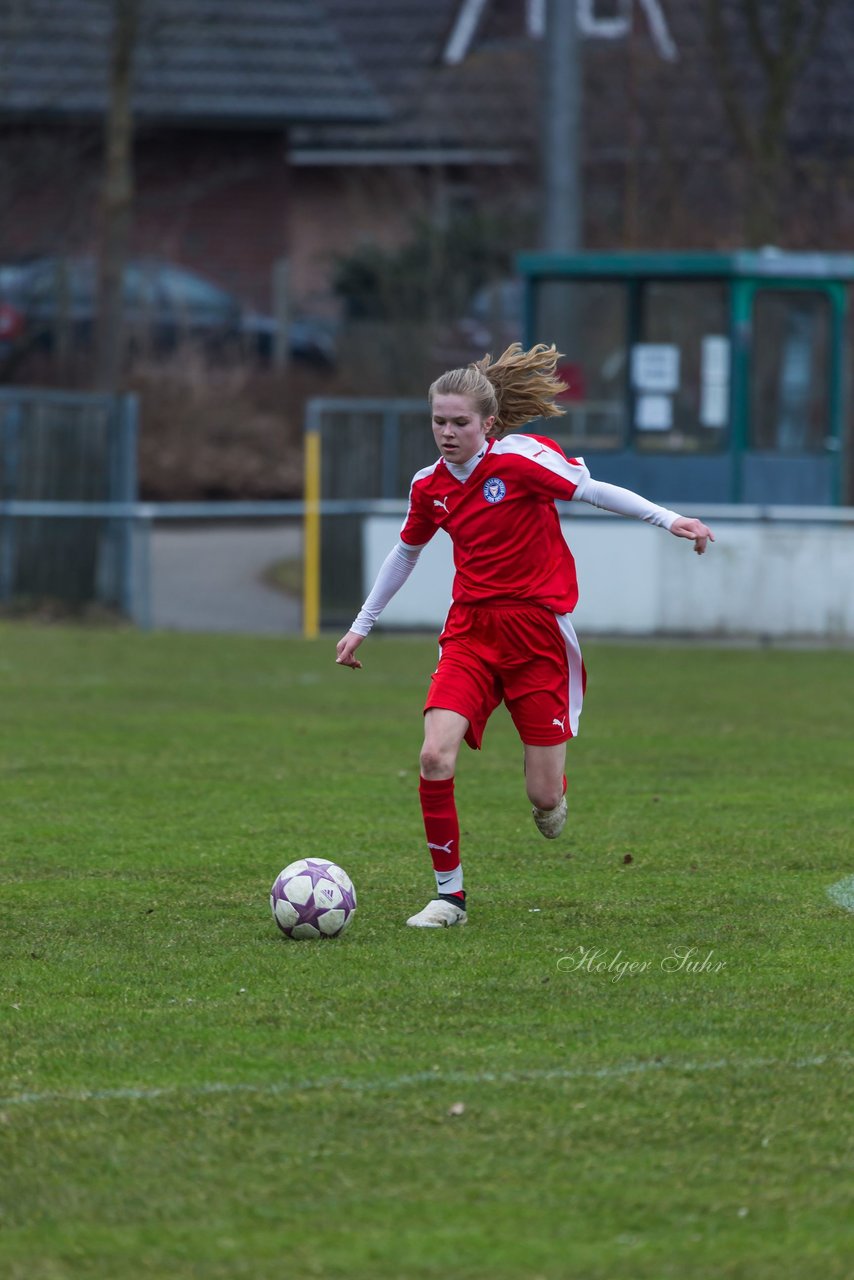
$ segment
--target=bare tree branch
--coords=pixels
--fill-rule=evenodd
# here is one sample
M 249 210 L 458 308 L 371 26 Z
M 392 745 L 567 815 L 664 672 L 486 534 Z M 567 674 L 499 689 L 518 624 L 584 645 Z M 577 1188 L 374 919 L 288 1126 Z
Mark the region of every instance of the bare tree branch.
M 721 0 L 706 0 L 707 34 L 712 55 L 711 60 L 713 72 L 718 83 L 724 111 L 737 143 L 745 154 L 752 157 L 758 149 L 758 142 L 748 124 L 748 112 L 738 89 L 729 40 L 723 15 Z
M 830 11 L 836 0 L 817 0 L 812 19 L 802 44 L 797 67 L 798 74 L 811 61 L 815 54 L 824 32 Z
M 714 74 L 719 86 L 723 108 L 737 144 L 749 163 L 752 192 L 748 220 L 750 238 L 766 238 L 774 233 L 775 210 L 785 157 L 787 122 L 799 78 L 815 52 L 824 32 L 827 18 L 834 0 L 776 0 L 779 22 L 775 41 L 770 40 L 763 23 L 770 10 L 769 0 L 741 0 L 737 6 L 722 0 L 706 0 L 706 27 Z M 743 89 L 738 80 L 724 10 L 741 12 L 749 45 L 762 74 L 764 94 L 757 120 L 753 124 Z
M 744 12 L 748 31 L 758 60 L 769 75 L 774 71 L 775 54 L 764 33 L 761 16 L 761 0 L 744 0 Z
M 109 95 L 105 126 L 105 161 L 102 197 L 98 292 L 96 361 L 95 378 L 98 388 L 112 392 L 119 390 L 123 351 L 124 268 L 128 253 L 133 201 L 133 118 L 132 103 L 134 54 L 136 48 L 141 0 L 112 0 L 113 24 L 110 58 Z

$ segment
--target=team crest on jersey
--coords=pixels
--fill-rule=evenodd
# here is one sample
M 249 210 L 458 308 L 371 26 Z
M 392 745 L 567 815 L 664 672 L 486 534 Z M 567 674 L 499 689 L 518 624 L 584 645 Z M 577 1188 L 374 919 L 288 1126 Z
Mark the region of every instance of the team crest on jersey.
M 505 497 L 507 492 L 505 483 L 499 478 L 496 477 L 486 480 L 483 486 L 483 493 L 485 500 L 491 504 L 497 504 Z

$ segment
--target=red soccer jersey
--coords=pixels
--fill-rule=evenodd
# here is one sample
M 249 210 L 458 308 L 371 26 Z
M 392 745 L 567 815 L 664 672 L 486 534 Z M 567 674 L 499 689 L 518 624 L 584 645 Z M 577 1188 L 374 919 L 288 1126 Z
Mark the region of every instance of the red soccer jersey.
M 566 458 L 555 442 L 539 436 L 513 435 L 500 440 L 488 440 L 487 452 L 464 482 L 456 480 L 442 459 L 416 474 L 412 482 L 408 512 L 400 536 L 410 547 L 426 544 L 440 527 L 452 538 L 456 571 L 452 593 L 454 602 L 522 601 L 544 605 L 559 615 L 572 611 L 578 599 L 575 564 L 561 531 L 554 499 L 569 500 L 590 474 L 582 459 Z

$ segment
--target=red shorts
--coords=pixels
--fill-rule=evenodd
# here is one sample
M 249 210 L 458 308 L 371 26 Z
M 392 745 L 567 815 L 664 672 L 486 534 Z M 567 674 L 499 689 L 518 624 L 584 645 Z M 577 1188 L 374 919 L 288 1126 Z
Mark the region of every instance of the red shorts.
M 502 699 L 506 704 L 524 745 L 557 745 L 577 735 L 586 677 L 577 638 L 567 615 L 558 616 L 543 606 L 509 604 L 453 605 L 439 639 L 440 657 L 424 707 L 454 710 L 470 722 L 465 738 L 470 747 L 479 750 L 487 721 Z

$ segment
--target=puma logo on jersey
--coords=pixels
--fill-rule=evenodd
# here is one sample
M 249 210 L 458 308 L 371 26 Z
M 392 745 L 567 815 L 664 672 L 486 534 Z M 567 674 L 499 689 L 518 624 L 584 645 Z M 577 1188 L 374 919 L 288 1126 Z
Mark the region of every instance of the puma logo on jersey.
M 566 716 L 562 719 L 555 717 L 552 721 L 552 726 L 556 726 L 560 728 L 562 732 L 565 732 L 565 722 Z
M 451 852 L 451 846 L 454 842 L 454 838 L 451 838 L 445 845 L 441 845 L 429 842 L 427 847 L 431 850 L 444 853 L 449 856 Z
M 449 514 L 447 503 L 448 499 L 446 497 L 440 501 L 441 500 L 434 499 L 433 502 L 434 507 L 438 507 L 444 510 L 446 514 Z
M 544 448 L 540 448 L 533 456 L 534 459 L 548 451 Z

